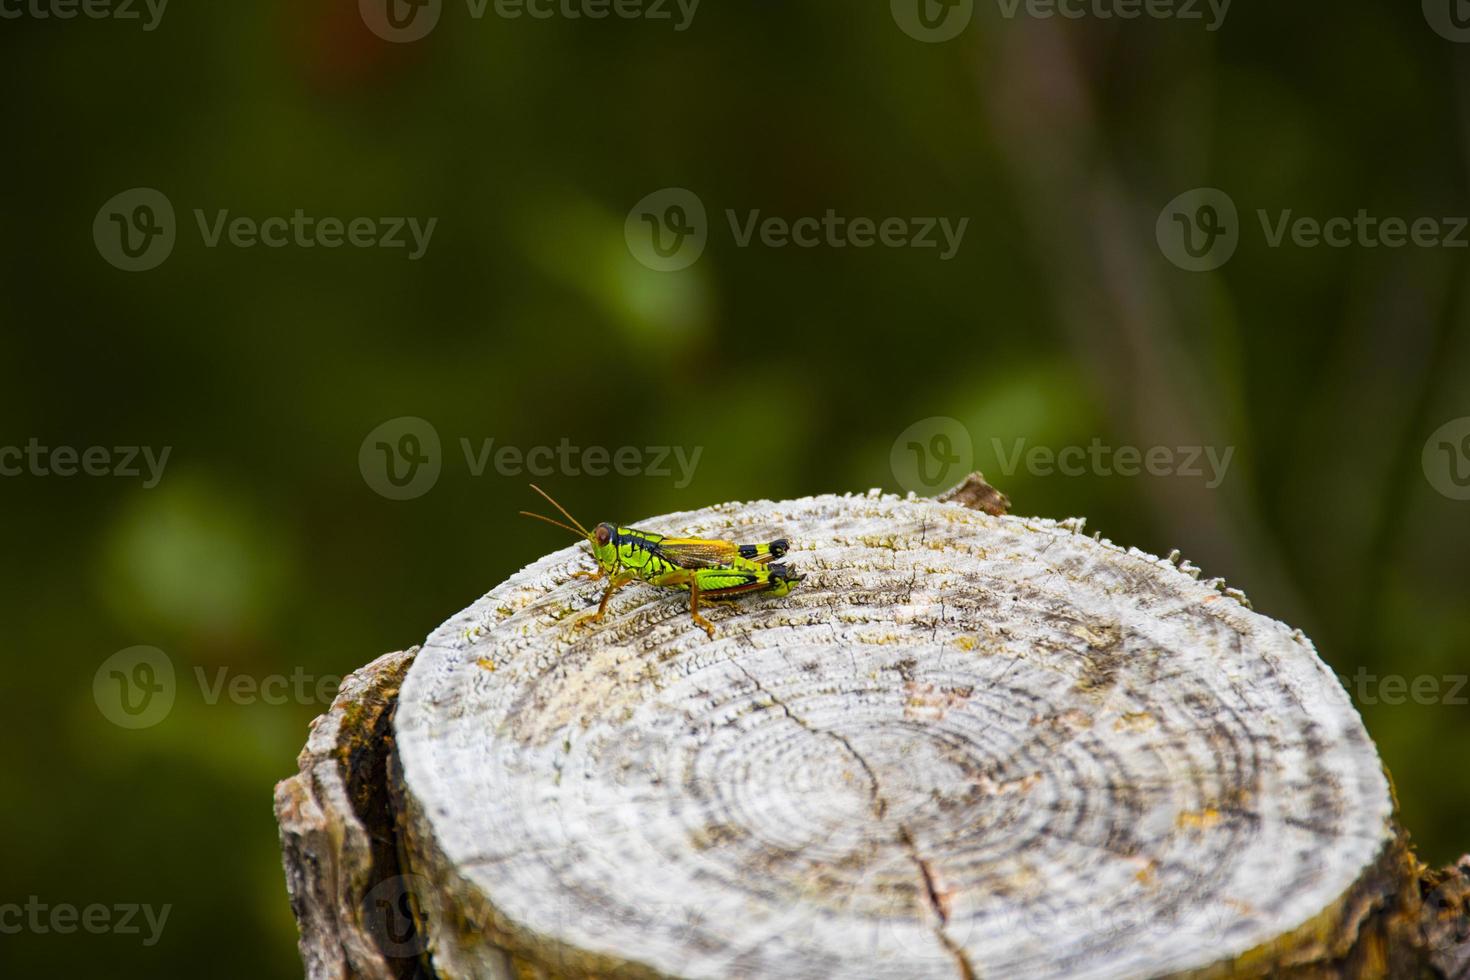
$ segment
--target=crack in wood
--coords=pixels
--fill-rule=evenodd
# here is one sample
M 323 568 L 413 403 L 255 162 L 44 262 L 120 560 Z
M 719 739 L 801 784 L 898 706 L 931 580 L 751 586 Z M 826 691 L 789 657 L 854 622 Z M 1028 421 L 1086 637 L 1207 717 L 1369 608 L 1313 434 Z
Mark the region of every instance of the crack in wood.
M 938 889 L 930 862 L 921 856 L 908 824 L 899 821 L 895 835 L 920 873 L 927 903 L 939 921 L 934 930 L 935 937 L 954 959 L 962 980 L 977 980 L 977 974 L 964 950 L 947 934 L 949 918 L 948 900 Z M 865 772 L 870 782 L 875 814 L 880 822 L 886 820 L 889 804 L 876 774 L 862 754 L 852 745 L 849 739 L 839 733 L 814 726 L 792 710 L 786 702 L 767 688 L 758 678 L 737 661 L 731 660 L 746 678 L 793 722 L 809 733 L 836 739 Z

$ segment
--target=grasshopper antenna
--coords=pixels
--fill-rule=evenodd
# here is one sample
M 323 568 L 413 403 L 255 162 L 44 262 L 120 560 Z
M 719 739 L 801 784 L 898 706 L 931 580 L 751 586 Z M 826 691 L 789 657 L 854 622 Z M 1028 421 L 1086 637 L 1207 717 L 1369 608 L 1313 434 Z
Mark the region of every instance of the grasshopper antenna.
M 580 537 L 585 537 L 582 533 L 564 523 L 539 514 L 525 511 L 518 512 L 523 516 L 534 518 L 567 530 Z
M 553 498 L 538 486 L 530 483 L 531 488 L 555 507 L 575 528 L 543 516 L 522 511 L 521 513 L 527 516 L 535 517 L 564 528 L 585 538 L 590 538 L 591 534 Z
M 530 487 L 550 503 L 585 537 L 590 537 L 590 533 L 553 498 L 538 486 L 530 483 Z

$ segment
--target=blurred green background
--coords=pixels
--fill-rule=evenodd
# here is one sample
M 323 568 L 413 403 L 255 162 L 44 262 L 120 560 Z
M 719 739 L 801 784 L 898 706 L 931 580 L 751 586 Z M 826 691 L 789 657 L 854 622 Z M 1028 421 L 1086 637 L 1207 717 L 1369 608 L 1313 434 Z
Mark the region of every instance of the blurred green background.
M 652 19 L 476 19 L 456 0 L 424 40 L 390 44 L 369 30 L 354 0 L 170 5 L 154 30 L 117 19 L 0 18 L 4 148 L 0 446 L 172 447 L 162 479 L 23 474 L 0 479 L 5 732 L 2 902 L 171 904 L 160 942 L 124 935 L 0 935 L 0 974 L 299 976 L 270 800 L 323 704 L 211 703 L 195 677 L 335 676 L 409 644 L 563 538 L 514 514 L 529 503 L 525 475 L 473 474 L 460 445 L 700 448 L 694 477 L 553 475 L 542 479 L 582 519 L 634 519 L 728 500 L 905 486 L 890 453 L 907 428 L 950 417 L 972 438 L 974 462 L 1028 515 L 1083 516 L 1114 541 L 1162 554 L 1173 548 L 1251 595 L 1258 610 L 1304 628 L 1338 674 L 1442 678 L 1441 697 L 1390 705 L 1371 683 L 1355 690 L 1425 859 L 1442 864 L 1470 847 L 1470 689 L 1446 696 L 1470 668 L 1470 503 L 1452 498 L 1420 454 L 1435 430 L 1470 413 L 1467 249 L 1270 246 L 1255 214 L 1466 216 L 1469 49 L 1434 32 L 1417 4 L 1240 5 L 1215 32 L 1199 21 L 1005 18 L 993 2 L 945 44 L 910 37 L 886 3 L 701 4 L 686 30 Z M 415 262 L 401 249 L 206 246 L 192 213 L 289 217 L 298 207 L 311 216 L 438 218 L 429 249 Z M 970 218 L 961 250 L 740 247 L 724 215 Z M 1018 438 L 1030 446 L 1234 447 L 1227 477 L 1050 475 L 1002 466 Z M 1154 239 L 1161 208 L 1202 185 L 1226 190 L 1240 210 L 1239 251 L 1216 272 L 1175 267 Z M 177 701 L 162 723 L 131 731 L 108 722 L 93 695 L 94 674 L 113 653 L 142 643 L 165 650 L 178 675 Z M 106 201 L 136 186 L 161 190 L 177 213 L 177 246 L 155 270 L 125 273 L 100 255 L 92 224 Z M 689 188 L 709 211 L 707 251 L 687 270 L 656 272 L 635 260 L 624 227 L 634 204 L 665 187 Z M 442 441 L 438 483 L 412 500 L 387 500 L 358 465 L 365 437 L 404 415 L 427 419 Z

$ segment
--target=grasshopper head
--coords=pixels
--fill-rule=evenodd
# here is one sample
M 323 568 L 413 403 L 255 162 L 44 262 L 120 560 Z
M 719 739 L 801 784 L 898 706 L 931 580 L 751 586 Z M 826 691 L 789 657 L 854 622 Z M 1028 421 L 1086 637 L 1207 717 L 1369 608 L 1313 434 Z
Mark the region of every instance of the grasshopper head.
M 796 572 L 794 567 L 783 564 L 774 564 L 768 567 L 772 584 L 769 590 L 771 595 L 778 597 L 788 595 L 806 576 Z
M 587 537 L 595 559 L 604 570 L 610 572 L 614 570 L 618 564 L 617 560 L 616 527 L 606 522 L 598 524 Z

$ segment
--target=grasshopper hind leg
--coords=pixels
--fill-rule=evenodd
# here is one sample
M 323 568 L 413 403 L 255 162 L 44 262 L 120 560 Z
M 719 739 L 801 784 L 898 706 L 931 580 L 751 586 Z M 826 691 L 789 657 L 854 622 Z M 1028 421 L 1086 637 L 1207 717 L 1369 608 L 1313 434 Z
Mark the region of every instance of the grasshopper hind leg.
M 715 626 L 699 613 L 700 590 L 697 575 L 690 579 L 689 585 L 690 593 L 690 613 L 694 622 L 705 630 L 710 639 L 714 639 L 716 634 Z

